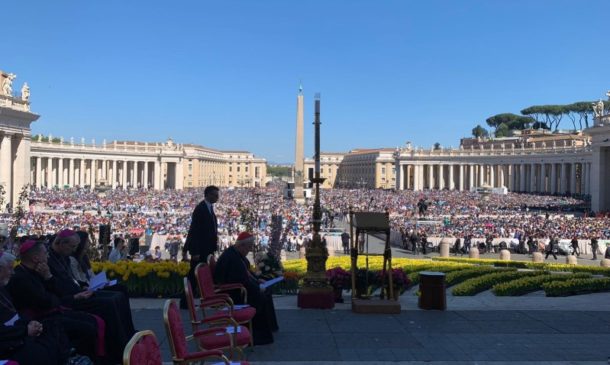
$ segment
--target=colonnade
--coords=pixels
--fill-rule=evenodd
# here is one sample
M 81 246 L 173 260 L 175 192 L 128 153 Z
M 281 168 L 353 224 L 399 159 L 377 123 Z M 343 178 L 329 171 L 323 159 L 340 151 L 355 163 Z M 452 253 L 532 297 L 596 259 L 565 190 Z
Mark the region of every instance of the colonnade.
M 36 156 L 31 159 L 31 174 L 30 181 L 38 188 L 42 187 L 87 186 L 92 189 L 101 185 L 115 187 L 144 187 L 157 189 L 166 188 L 182 189 L 183 171 L 181 163 L 175 162 L 162 162 L 158 160 L 105 159 L 87 158 L 69 158 L 45 156 Z
M 558 194 L 590 194 L 590 178 L 591 166 L 590 162 L 535 162 L 490 164 L 464 163 L 428 163 L 424 162 L 404 163 L 398 165 L 396 181 L 398 190 L 413 190 L 418 191 L 426 189 L 467 190 L 485 185 L 492 187 L 505 187 L 510 191 Z
M 28 173 L 29 173 L 27 162 L 29 160 L 30 148 L 30 135 L 19 133 L 11 133 L 5 131 L 0 136 L 0 185 L 3 186 L 5 194 L 5 202 L 17 202 L 21 191 L 22 187 L 27 184 Z M 1 210 L 5 207 L 0 207 Z

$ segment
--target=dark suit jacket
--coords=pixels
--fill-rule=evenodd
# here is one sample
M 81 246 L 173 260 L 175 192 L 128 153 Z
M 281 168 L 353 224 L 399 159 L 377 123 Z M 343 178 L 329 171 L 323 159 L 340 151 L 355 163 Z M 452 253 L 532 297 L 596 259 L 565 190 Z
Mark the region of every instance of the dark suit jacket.
M 208 255 L 218 250 L 217 222 L 216 217 L 211 214 L 204 200 L 197 205 L 193 213 L 191 223 L 185 244 L 185 247 L 191 256 L 198 255 L 200 256 L 199 261 L 204 262 Z
M 19 311 L 28 310 L 38 314 L 58 309 L 62 305 L 70 307 L 74 300 L 72 295 L 67 295 L 60 297 L 56 295 L 58 283 L 56 276 L 48 280 L 44 280 L 37 272 L 20 265 L 15 268 L 15 272 L 6 287 L 8 291 L 12 296 L 14 305 Z

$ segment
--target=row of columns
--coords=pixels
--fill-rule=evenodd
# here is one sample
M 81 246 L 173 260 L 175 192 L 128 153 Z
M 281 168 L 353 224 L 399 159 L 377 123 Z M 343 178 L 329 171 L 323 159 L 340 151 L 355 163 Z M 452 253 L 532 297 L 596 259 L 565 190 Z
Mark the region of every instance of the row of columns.
M 562 163 L 531 163 L 509 164 L 404 164 L 398 165 L 396 182 L 399 190 L 418 190 L 429 189 L 467 190 L 485 185 L 492 187 L 505 187 L 511 191 L 546 193 L 555 194 L 590 194 L 590 162 L 574 162 Z
M 27 184 L 29 176 L 28 164 L 30 151 L 30 136 L 17 133 L 3 133 L 0 137 L 0 183 L 3 187 L 5 192 L 5 203 L 15 206 L 18 201 L 23 186 Z
M 145 161 L 97 159 L 80 159 L 36 156 L 32 160 L 32 172 L 31 181 L 38 188 L 43 187 L 88 186 L 92 189 L 104 183 L 113 188 L 120 186 L 125 187 L 150 187 L 155 189 L 168 188 L 182 189 L 183 185 L 183 177 L 182 164 L 175 162 Z M 163 169 L 167 178 L 163 179 Z

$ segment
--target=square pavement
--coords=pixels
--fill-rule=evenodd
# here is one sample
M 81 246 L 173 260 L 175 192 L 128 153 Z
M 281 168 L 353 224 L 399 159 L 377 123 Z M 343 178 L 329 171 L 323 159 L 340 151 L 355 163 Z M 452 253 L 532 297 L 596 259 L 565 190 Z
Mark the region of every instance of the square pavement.
M 277 309 L 277 316 L 280 327 L 273 344 L 247 349 L 246 354 L 249 361 L 258 364 L 372 364 L 412 362 L 466 364 L 482 363 L 497 364 L 503 363 L 518 364 L 526 363 L 547 364 L 585 363 L 596 364 L 606 364 L 610 354 L 610 311 L 562 310 L 545 311 L 521 310 L 469 310 L 435 311 L 406 310 L 397 315 L 357 314 L 343 309 L 323 310 Z M 152 329 L 161 343 L 164 361 L 170 361 L 171 357 L 163 325 L 161 309 L 149 307 L 132 310 L 137 329 Z M 188 314 L 184 311 L 185 330 L 189 333 Z

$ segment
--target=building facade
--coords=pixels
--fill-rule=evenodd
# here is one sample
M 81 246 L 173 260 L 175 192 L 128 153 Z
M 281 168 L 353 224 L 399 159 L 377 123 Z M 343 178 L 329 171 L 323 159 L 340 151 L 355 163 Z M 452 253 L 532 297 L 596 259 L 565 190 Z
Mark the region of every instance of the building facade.
M 329 189 L 330 188 L 337 187 L 337 172 L 345 154 L 343 153 L 338 153 L 320 152 L 320 177 L 326 180 L 319 187 Z M 306 181 L 313 180 L 315 164 L 313 158 L 304 159 L 304 169 L 306 176 Z
M 353 150 L 345 155 L 337 171 L 334 187 L 346 188 L 373 188 L 390 189 L 395 187 L 395 167 L 394 150 L 390 148 L 381 148 L 379 149 L 359 149 Z
M 172 139 L 157 143 L 126 141 L 101 142 L 96 144 L 94 140 L 87 144 L 83 138 L 77 143 L 72 137 L 69 141 L 59 138 L 37 136 L 32 140 L 30 124 L 38 119 L 39 115 L 30 112 L 29 87 L 24 83 L 20 96 L 16 96 L 11 85 L 17 76 L 0 71 L 0 184 L 4 190 L 4 203 L 17 204 L 22 189 L 29 184 L 39 188 L 98 187 L 114 188 L 121 187 L 163 189 L 178 189 L 206 186 L 212 184 L 224 187 L 248 187 L 263 186 L 266 179 L 266 160 L 255 156 L 248 151 L 221 151 L 197 145 L 176 144 Z

